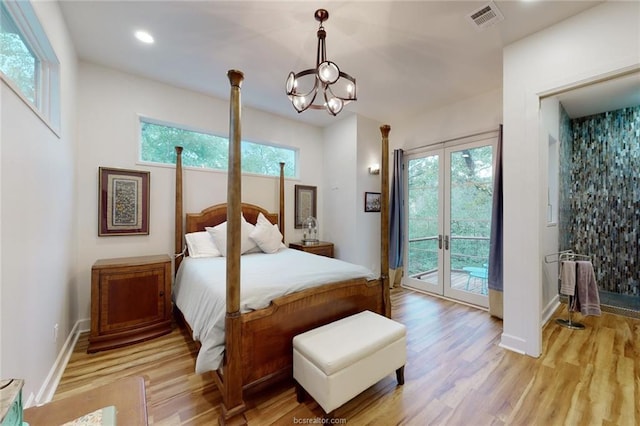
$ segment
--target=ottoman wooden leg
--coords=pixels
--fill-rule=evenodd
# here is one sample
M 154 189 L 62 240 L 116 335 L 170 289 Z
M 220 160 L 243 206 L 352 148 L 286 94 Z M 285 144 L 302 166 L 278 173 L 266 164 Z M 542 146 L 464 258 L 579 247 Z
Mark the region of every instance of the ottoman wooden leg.
M 396 370 L 396 374 L 398 385 L 403 385 L 404 383 L 404 366 L 403 366 Z
M 297 400 L 298 404 L 304 402 L 307 396 L 307 393 L 303 387 L 296 381 L 295 384 Z

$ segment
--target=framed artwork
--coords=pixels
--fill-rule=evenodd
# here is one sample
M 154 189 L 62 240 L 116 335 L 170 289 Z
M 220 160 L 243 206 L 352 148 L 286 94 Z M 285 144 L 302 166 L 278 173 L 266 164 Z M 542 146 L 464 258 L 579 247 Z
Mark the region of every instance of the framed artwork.
M 381 193 L 375 192 L 365 192 L 364 207 L 364 212 L 380 212 L 381 202 Z
M 125 235 L 149 235 L 149 205 L 150 183 L 150 172 L 99 167 L 99 227 L 98 236 Z
M 306 218 L 310 216 L 317 218 L 316 205 L 317 207 L 317 189 L 315 186 L 295 185 L 295 217 L 294 226 L 298 229 L 302 228 Z

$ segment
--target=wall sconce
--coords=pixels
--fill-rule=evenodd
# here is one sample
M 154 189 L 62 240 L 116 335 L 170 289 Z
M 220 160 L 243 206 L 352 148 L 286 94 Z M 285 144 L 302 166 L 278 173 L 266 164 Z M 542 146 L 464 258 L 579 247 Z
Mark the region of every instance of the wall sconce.
M 378 175 L 380 172 L 380 165 L 378 164 L 373 164 L 369 166 L 368 170 L 370 175 Z

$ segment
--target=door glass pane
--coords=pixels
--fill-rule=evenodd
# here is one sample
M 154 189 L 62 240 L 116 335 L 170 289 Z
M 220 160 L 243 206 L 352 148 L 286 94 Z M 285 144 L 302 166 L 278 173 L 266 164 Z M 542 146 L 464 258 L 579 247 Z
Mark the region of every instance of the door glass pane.
M 408 244 L 407 251 L 408 267 L 407 275 L 411 278 L 432 283 L 438 285 L 439 225 L 439 177 L 440 171 L 438 154 L 419 158 L 408 160 L 407 183 L 408 181 L 407 210 Z
M 493 187 L 493 175 L 492 162 L 493 150 L 491 145 L 476 148 L 452 151 L 450 161 L 450 272 L 452 289 L 461 290 L 477 294 L 487 294 L 488 261 Z

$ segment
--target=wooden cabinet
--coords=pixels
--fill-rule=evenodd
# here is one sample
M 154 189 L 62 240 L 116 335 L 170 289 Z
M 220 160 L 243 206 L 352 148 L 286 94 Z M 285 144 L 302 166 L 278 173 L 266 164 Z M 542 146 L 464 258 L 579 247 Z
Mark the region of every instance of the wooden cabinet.
M 172 325 L 171 314 L 172 310 L 171 301 L 171 258 L 167 255 L 155 255 L 138 257 L 103 259 L 96 261 L 92 267 L 91 290 L 91 329 L 88 349 L 89 353 L 118 347 L 153 338 L 170 332 Z
M 334 243 L 320 241 L 320 242 L 313 244 L 304 244 L 303 242 L 293 243 L 288 244 L 290 248 L 307 252 L 328 257 L 334 257 Z

